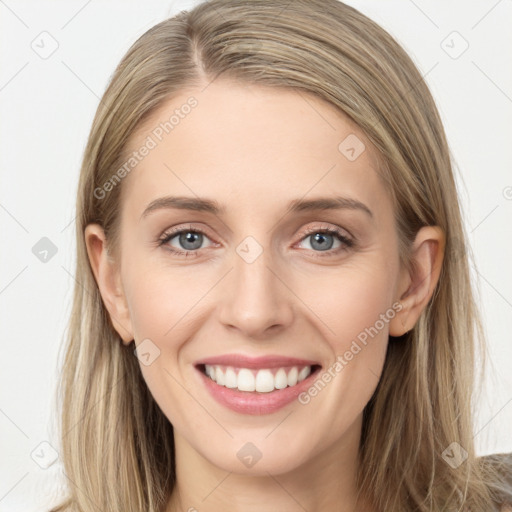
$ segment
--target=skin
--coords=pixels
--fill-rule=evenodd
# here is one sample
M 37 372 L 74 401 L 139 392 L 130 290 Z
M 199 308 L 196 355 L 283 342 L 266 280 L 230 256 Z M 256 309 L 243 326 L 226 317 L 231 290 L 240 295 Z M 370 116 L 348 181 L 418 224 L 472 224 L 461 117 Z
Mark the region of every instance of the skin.
M 177 485 L 166 510 L 231 511 L 372 511 L 362 495 L 357 503 L 355 480 L 363 410 L 376 388 L 382 371 L 389 336 L 399 336 L 412 328 L 430 299 L 439 276 L 444 248 L 444 235 L 438 227 L 421 228 L 411 250 L 416 266 L 412 275 L 399 266 L 398 242 L 391 201 L 380 175 L 375 151 L 367 138 L 344 114 L 310 94 L 216 80 L 205 89 L 190 89 L 168 101 L 137 132 L 129 142 L 132 150 L 139 148 L 148 135 L 192 94 L 199 105 L 172 130 L 122 182 L 121 232 L 118 258 L 108 256 L 102 227 L 91 223 L 84 232 L 91 265 L 111 319 L 124 344 L 149 338 L 161 352 L 150 366 L 141 364 L 142 375 L 160 407 L 175 429 Z M 203 387 L 194 363 L 204 357 L 232 353 L 254 356 L 274 354 L 317 360 L 325 370 L 347 350 L 357 335 L 376 322 L 398 300 L 403 307 L 313 400 L 304 405 L 295 401 L 275 413 L 257 416 L 236 413 L 215 402 Z M 175 209 L 155 210 L 141 220 L 142 211 L 155 199 L 167 195 L 213 198 L 226 207 L 224 215 Z M 356 209 L 291 213 L 285 208 L 290 200 L 337 196 L 355 198 L 371 209 L 373 216 Z M 188 229 L 190 224 L 207 232 L 195 256 L 172 255 L 168 246 L 184 251 L 178 235 L 165 246 L 157 246 L 158 238 L 173 225 Z M 330 256 L 314 245 L 313 234 L 303 235 L 305 228 L 338 228 L 356 243 L 350 248 L 327 234 Z M 352 162 L 337 147 L 350 134 L 355 134 L 367 148 Z M 264 252 L 250 264 L 235 251 L 247 236 L 253 236 Z M 250 440 L 262 454 L 261 460 L 248 469 L 236 454 Z

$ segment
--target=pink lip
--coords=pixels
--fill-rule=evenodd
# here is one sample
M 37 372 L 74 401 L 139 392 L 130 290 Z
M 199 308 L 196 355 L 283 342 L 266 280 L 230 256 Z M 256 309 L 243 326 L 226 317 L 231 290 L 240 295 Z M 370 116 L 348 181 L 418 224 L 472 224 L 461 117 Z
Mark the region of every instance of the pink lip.
M 312 361 L 278 356 L 268 356 L 257 358 L 249 358 L 237 355 L 231 355 L 205 359 L 196 364 L 196 369 L 204 385 L 213 398 L 222 405 L 238 413 L 253 415 L 259 415 L 270 414 L 279 410 L 295 400 L 300 394 L 308 389 L 317 377 L 321 365 Z M 307 378 L 293 386 L 265 393 L 240 391 L 219 385 L 203 373 L 204 364 L 221 365 L 248 368 L 269 368 L 293 366 L 318 366 Z
M 253 358 L 254 357 L 248 357 L 241 354 L 228 354 L 207 358 L 199 361 L 195 363 L 195 366 L 204 365 L 221 365 L 252 369 L 266 369 L 283 367 L 300 366 L 298 367 L 318 365 L 320 364 L 315 361 L 275 355 L 262 356 Z

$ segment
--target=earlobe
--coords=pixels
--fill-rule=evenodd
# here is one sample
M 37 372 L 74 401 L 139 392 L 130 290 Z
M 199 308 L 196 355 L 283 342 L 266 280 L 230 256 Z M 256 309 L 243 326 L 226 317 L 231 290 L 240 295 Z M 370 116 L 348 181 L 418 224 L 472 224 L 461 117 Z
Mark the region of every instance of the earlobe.
M 389 335 L 394 336 L 401 336 L 413 328 L 421 314 L 428 304 L 433 294 L 440 276 L 444 254 L 445 242 L 445 235 L 441 228 L 434 226 L 426 226 L 419 230 L 413 245 L 411 257 L 413 261 L 412 270 L 402 284 L 399 298 L 402 308 L 390 323 Z
M 120 277 L 119 267 L 108 253 L 106 240 L 103 228 L 98 224 L 89 224 L 86 228 L 84 234 L 88 255 L 92 270 L 101 295 L 112 322 L 115 329 L 122 339 L 124 343 L 129 344 L 133 339 L 132 326 L 126 299 Z

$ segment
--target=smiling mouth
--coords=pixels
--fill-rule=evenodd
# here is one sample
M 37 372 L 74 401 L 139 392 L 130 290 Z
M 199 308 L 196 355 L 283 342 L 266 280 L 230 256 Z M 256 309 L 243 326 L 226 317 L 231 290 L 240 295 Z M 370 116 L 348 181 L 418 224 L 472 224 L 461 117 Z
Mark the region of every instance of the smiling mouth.
M 231 389 L 245 392 L 268 393 L 294 386 L 320 370 L 320 365 L 289 366 L 272 368 L 253 369 L 222 365 L 217 365 L 199 364 L 196 368 L 218 385 Z

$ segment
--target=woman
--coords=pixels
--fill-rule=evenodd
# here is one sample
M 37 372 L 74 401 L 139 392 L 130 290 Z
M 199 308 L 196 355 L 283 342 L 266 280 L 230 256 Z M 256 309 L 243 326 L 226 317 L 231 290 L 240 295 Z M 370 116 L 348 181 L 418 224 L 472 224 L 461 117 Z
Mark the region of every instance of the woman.
M 484 340 L 470 284 L 465 237 L 445 134 L 433 98 L 412 61 L 388 33 L 353 8 L 333 0 L 281 2 L 212 0 L 154 26 L 134 44 L 117 68 L 98 108 L 84 157 L 77 199 L 77 279 L 63 379 L 62 454 L 69 485 L 69 499 L 55 510 L 167 511 L 205 510 L 470 511 L 505 510 L 512 499 L 511 456 L 476 457 L 473 439 L 471 405 L 475 348 Z

